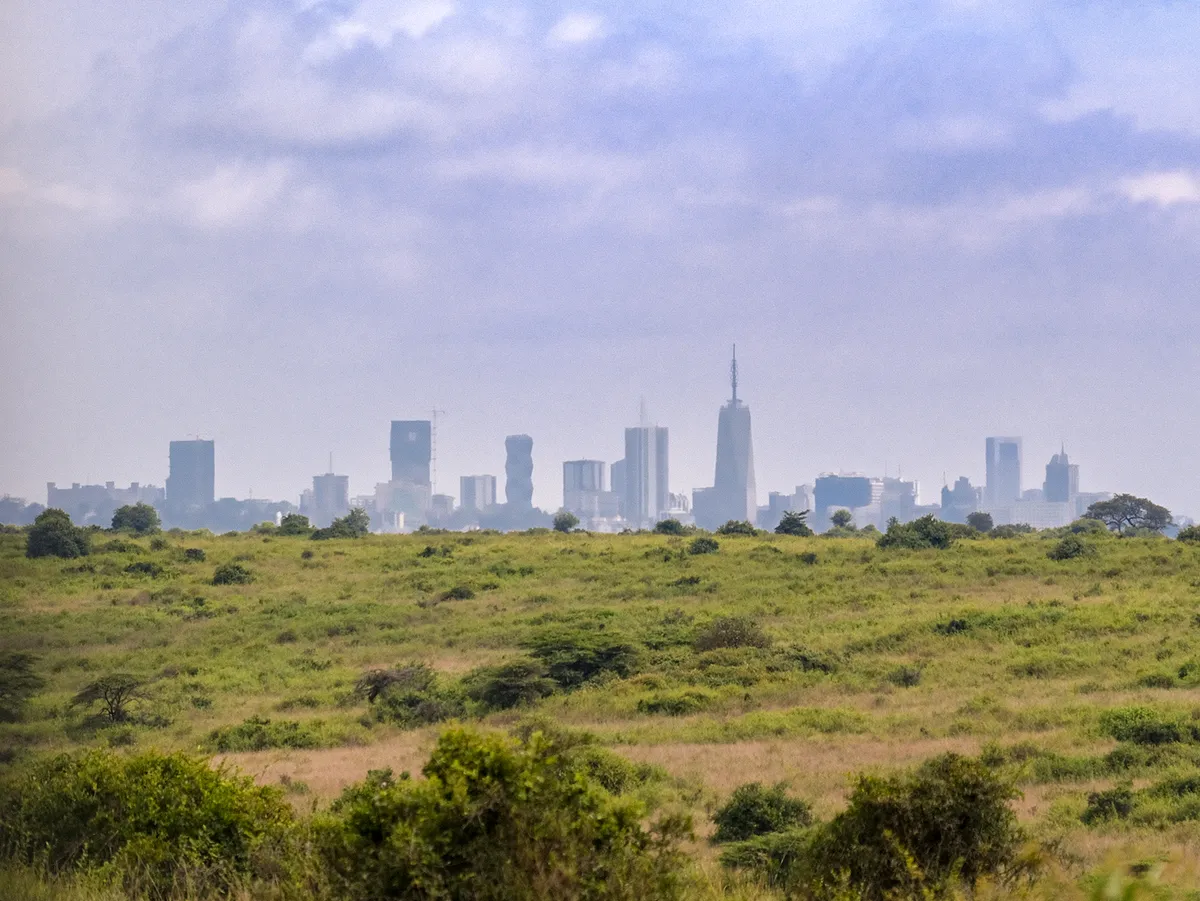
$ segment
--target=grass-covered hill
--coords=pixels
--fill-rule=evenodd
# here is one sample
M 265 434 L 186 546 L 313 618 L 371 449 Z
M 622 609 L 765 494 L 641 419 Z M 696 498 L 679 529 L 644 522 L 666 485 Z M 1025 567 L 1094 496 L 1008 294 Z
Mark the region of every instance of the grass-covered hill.
M 950 750 L 975 757 L 1019 786 L 1018 818 L 1073 866 L 1099 866 L 1110 856 L 1200 856 L 1200 545 L 1163 539 L 1084 535 L 1085 550 L 1069 560 L 1051 559 L 1061 535 L 960 539 L 945 550 L 880 549 L 870 539 L 718 536 L 715 550 L 689 536 L 538 534 L 435 533 L 322 541 L 260 533 L 219 536 L 177 532 L 146 539 L 100 534 L 84 557 L 26 559 L 23 534 L 0 534 L 0 656 L 41 680 L 25 708 L 0 725 L 1 768 L 17 770 L 56 751 L 95 747 L 194 751 L 232 762 L 262 783 L 285 786 L 299 805 L 322 804 L 381 767 L 417 772 L 448 723 L 509 731 L 535 721 L 577 734 L 666 775 L 654 801 L 692 813 L 700 832 L 691 853 L 711 860 L 709 813 L 743 782 L 783 782 L 821 818 L 843 808 L 853 774 L 899 772 Z

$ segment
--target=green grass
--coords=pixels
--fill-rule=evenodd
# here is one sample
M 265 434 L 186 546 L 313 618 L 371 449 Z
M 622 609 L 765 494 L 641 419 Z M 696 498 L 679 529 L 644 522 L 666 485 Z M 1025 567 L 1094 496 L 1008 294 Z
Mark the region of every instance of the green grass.
M 882 550 L 863 538 L 721 537 L 717 553 L 688 554 L 688 538 L 654 535 L 522 534 L 419 534 L 321 542 L 253 534 L 220 536 L 169 534 L 165 550 L 124 535 L 110 550 L 75 560 L 25 559 L 22 535 L 0 534 L 0 650 L 31 652 L 46 683 L 21 722 L 0 725 L 0 744 L 15 761 L 56 750 L 103 745 L 193 750 L 268 748 L 237 760 L 255 775 L 271 761 L 303 760 L 329 777 L 313 788 L 319 801 L 401 748 L 427 748 L 438 726 L 410 733 L 377 720 L 352 690 L 363 671 L 421 661 L 452 691 L 472 670 L 527 657 L 541 639 L 572 634 L 612 637 L 637 649 L 630 674 L 605 674 L 537 702 L 532 710 L 567 728 L 585 730 L 619 752 L 706 786 L 692 806 L 698 817 L 741 782 L 785 779 L 823 815 L 838 807 L 849 773 L 907 766 L 948 746 L 977 754 L 986 744 L 1026 789 L 1021 819 L 1092 864 L 1122 844 L 1195 854 L 1200 846 L 1199 806 L 1145 793 L 1138 817 L 1090 828 L 1078 819 L 1089 793 L 1133 779 L 1136 789 L 1198 773 L 1200 746 L 1188 730 L 1200 724 L 1200 546 L 1167 540 L 1094 538 L 1097 554 L 1064 561 L 1048 559 L 1056 535 L 958 541 L 950 550 Z M 142 678 L 144 696 L 129 722 L 105 726 L 70 704 L 74 694 L 99 676 L 118 671 Z M 1152 748 L 1114 737 L 1112 709 L 1142 707 L 1179 726 L 1180 740 Z M 697 650 L 696 640 L 714 620 L 732 615 L 754 621 L 770 645 Z M 467 703 L 468 718 L 505 729 L 530 710 L 486 713 Z M 212 585 L 216 568 L 238 562 L 253 576 L 247 584 Z M 203 562 L 187 559 L 186 548 L 203 550 Z

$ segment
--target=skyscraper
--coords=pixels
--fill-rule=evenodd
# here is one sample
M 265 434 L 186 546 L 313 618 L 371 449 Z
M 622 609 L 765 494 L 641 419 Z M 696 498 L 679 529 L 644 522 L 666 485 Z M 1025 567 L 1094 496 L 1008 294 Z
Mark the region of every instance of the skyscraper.
M 213 504 L 215 497 L 215 443 L 211 440 L 185 440 L 169 442 L 169 473 L 166 483 L 166 498 L 168 503 L 177 508 L 204 507 Z
M 491 475 L 473 475 L 460 477 L 460 502 L 463 509 L 477 512 L 491 507 L 496 504 L 496 477 Z
M 1060 452 L 1052 457 L 1046 468 L 1046 477 L 1043 487 L 1044 501 L 1060 503 L 1070 502 L 1079 494 L 1079 468 L 1077 464 L 1071 464 L 1064 448 Z
M 506 504 L 512 511 L 527 511 L 532 509 L 532 497 L 533 489 L 532 476 L 533 468 L 532 453 L 533 439 L 527 435 L 513 435 L 507 437 L 505 442 L 506 452 Z
M 625 429 L 625 451 L 623 477 L 624 494 L 622 504 L 623 515 L 630 523 L 641 526 L 653 526 L 669 505 L 669 433 L 666 427 L 644 425 Z
M 350 508 L 348 486 L 348 476 L 328 473 L 313 477 L 312 512 L 313 524 L 322 528 L 328 527 L 335 519 L 348 515 Z
M 391 421 L 390 454 L 392 473 L 392 481 L 405 482 L 420 486 L 429 486 L 431 481 L 432 433 L 431 422 L 426 420 L 417 421 Z
M 1021 437 L 988 437 L 986 441 L 986 464 L 985 505 L 991 508 L 1006 507 L 1021 498 L 1022 441 Z
M 719 414 L 716 464 L 713 488 L 695 491 L 693 506 L 697 524 L 705 528 L 713 529 L 730 520 L 756 522 L 757 504 L 752 445 L 751 416 L 750 409 L 737 397 L 738 371 L 735 346 L 730 370 L 731 380 L 731 398 L 721 409 Z

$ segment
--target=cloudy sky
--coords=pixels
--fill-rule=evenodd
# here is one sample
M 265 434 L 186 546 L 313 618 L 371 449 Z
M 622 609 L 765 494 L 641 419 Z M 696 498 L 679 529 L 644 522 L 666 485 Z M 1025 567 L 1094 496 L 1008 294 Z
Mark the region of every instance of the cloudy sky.
M 1200 5 L 1188 0 L 809 2 L 674 0 L 566 5 L 445 0 L 13 2 L 0 5 L 0 295 L 4 321 L 0 376 L 0 490 L 44 501 L 44 481 L 164 482 L 168 440 L 197 434 L 217 439 L 217 494 L 294 499 L 331 453 L 356 494 L 387 477 L 388 419 L 425 417 L 439 407 L 439 487 L 456 495 L 459 474 L 502 471 L 505 434 L 534 435 L 536 503 L 558 506 L 563 458 L 622 456 L 622 427 L 637 423 L 639 399 L 671 433 L 673 490 L 711 484 L 718 407 L 726 395 L 729 345 L 738 343 L 743 395 L 753 410 L 760 498 L 837 469 L 917 476 L 929 502 L 947 475 L 982 480 L 985 435 L 1024 435 L 1027 486 L 1040 486 L 1045 461 L 1064 440 L 1088 490 L 1128 490 L 1199 516 L 1200 291 Z

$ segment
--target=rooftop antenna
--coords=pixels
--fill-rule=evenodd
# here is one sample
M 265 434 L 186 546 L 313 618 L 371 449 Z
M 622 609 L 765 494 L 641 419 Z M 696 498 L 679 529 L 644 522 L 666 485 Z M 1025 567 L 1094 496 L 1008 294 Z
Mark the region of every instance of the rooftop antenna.
M 732 361 L 730 370 L 732 391 L 732 405 L 736 407 L 738 402 L 737 397 L 738 371 L 736 356 L 736 344 L 733 344 L 733 350 Z
M 648 419 L 644 395 L 640 396 L 639 409 L 639 425 L 644 428 L 648 426 Z
M 437 457 L 436 453 L 437 443 L 437 422 L 439 414 L 444 415 L 446 411 L 435 408 L 431 411 L 431 494 L 437 494 Z

